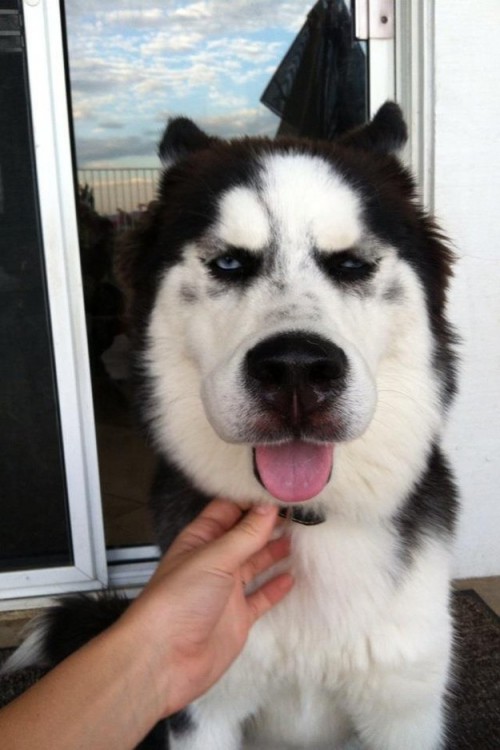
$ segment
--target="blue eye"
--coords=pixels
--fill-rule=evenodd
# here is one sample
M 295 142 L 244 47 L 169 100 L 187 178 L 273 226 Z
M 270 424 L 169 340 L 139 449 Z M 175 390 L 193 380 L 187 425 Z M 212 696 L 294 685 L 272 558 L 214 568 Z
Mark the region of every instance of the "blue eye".
M 223 271 L 228 271 L 228 272 L 241 270 L 242 266 L 242 262 L 238 259 L 230 255 L 225 255 L 217 258 L 213 261 L 214 265 L 219 269 Z
M 352 257 L 347 257 L 339 263 L 339 267 L 345 269 L 353 270 L 357 270 L 361 269 L 367 265 L 366 262 L 358 258 Z
M 211 275 L 219 281 L 229 284 L 244 284 L 252 279 L 258 272 L 262 263 L 262 255 L 258 255 L 250 252 L 242 248 L 226 248 L 226 252 L 214 258 L 207 263 L 208 269 Z

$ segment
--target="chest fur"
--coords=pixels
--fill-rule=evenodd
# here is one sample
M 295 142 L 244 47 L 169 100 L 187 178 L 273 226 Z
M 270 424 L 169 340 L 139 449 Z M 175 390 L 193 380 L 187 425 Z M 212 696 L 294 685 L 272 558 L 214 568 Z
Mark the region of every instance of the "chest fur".
M 292 532 L 292 551 L 290 567 L 295 579 L 295 587 L 284 601 L 259 623 L 252 637 L 252 650 L 259 660 L 281 673 L 296 676 L 299 680 L 309 674 L 316 683 L 334 685 L 356 673 L 365 673 L 378 665 L 396 665 L 408 659 L 418 658 L 424 652 L 432 649 L 448 626 L 447 597 L 448 575 L 448 551 L 442 544 L 430 543 L 423 546 L 410 565 L 404 565 L 398 553 L 397 538 L 386 527 L 373 528 L 356 526 L 336 519 L 315 527 L 293 527 Z

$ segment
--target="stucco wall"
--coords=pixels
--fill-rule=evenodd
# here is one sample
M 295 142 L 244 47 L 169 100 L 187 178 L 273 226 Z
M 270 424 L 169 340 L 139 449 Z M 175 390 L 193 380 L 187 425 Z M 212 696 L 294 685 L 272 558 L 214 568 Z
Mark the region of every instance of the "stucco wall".
M 435 0 L 435 206 L 437 214 L 454 241 L 459 258 L 450 303 L 450 313 L 463 337 L 460 393 L 452 413 L 446 440 L 458 475 L 463 504 L 456 553 L 454 573 L 461 577 L 500 574 L 500 83 L 500 1 L 494 0 Z

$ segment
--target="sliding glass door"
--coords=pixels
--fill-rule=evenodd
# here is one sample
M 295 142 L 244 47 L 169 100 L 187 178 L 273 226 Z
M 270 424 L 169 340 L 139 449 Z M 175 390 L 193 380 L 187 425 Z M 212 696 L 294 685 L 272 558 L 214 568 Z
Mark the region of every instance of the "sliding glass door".
M 61 29 L 57 3 L 23 4 L 14 0 L 0 0 L 0 507 L 0 599 L 95 587 L 105 582 L 106 574 L 89 383 L 81 289 Z

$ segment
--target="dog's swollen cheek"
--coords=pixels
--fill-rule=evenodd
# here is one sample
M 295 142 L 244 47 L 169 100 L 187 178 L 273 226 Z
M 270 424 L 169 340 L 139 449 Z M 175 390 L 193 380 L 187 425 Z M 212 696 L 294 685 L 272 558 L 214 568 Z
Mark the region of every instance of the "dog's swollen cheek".
M 186 321 L 185 344 L 189 355 L 196 365 L 199 371 L 200 377 L 203 379 L 210 376 L 213 371 L 219 368 L 224 357 L 224 350 L 223 343 L 225 339 L 224 332 L 207 325 L 203 318 L 203 312 L 199 315 L 192 316 Z
M 206 381 L 202 381 L 201 390 L 201 399 L 205 417 L 211 427 L 222 441 L 229 444 L 252 443 L 252 437 L 250 428 L 251 420 L 250 408 L 228 390 L 224 395 L 215 397 L 206 386 Z
M 224 300 L 218 301 L 208 301 L 202 299 L 198 304 L 194 305 L 189 313 L 185 316 L 186 339 L 189 343 L 189 350 L 199 364 L 203 375 L 207 374 L 216 368 L 219 373 L 237 366 L 239 361 L 243 358 L 247 345 L 247 341 L 252 340 L 251 334 L 254 321 L 248 310 L 234 304 L 224 304 Z

